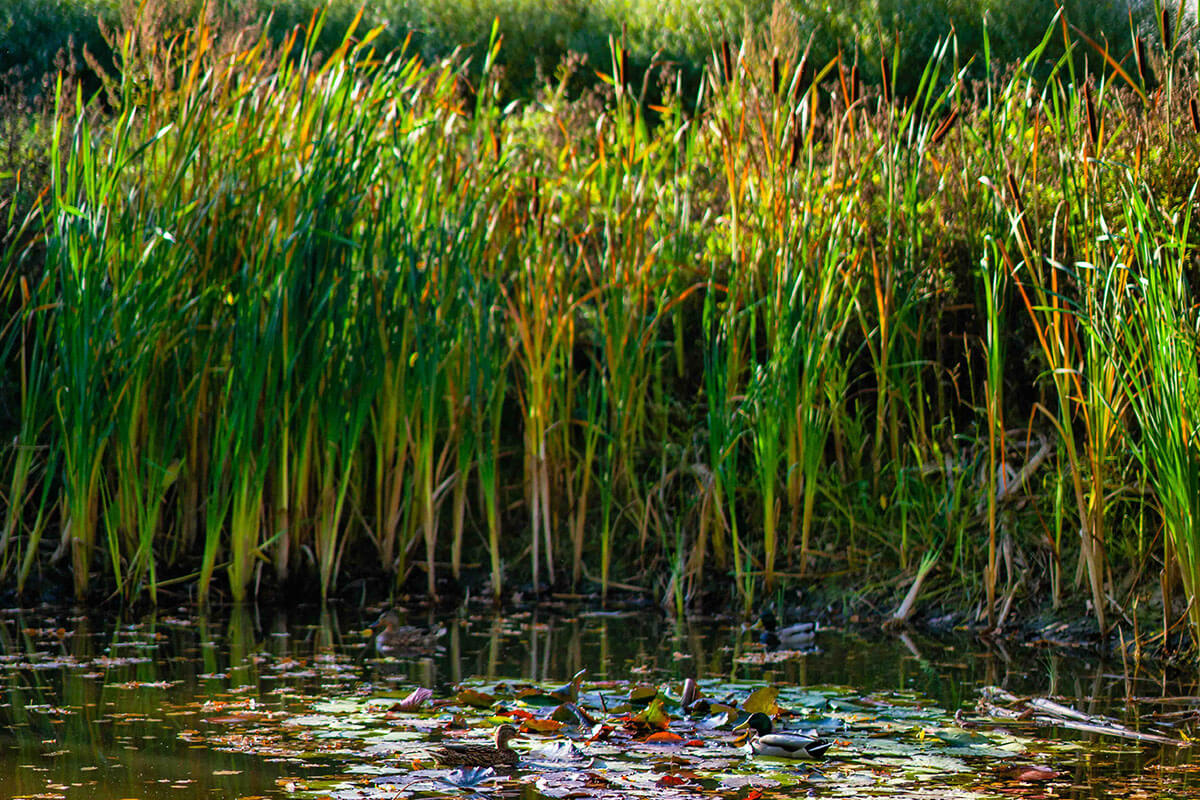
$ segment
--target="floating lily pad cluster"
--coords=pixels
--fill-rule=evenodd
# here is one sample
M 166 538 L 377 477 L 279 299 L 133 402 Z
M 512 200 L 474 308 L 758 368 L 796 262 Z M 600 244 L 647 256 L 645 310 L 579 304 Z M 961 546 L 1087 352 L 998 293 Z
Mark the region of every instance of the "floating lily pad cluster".
M 88 798 L 327 798 L 368 800 L 429 796 L 698 798 L 710 796 L 740 800 L 809 794 L 830 797 L 1166 796 L 1200 799 L 1200 782 L 1190 747 L 1199 700 L 1188 685 L 1124 678 L 1143 693 L 1133 706 L 1101 703 L 1107 671 L 1098 669 L 1089 681 L 1073 680 L 1077 695 L 1018 696 L 996 687 L 957 691 L 979 702 L 952 715 L 922 693 L 776 682 L 780 672 L 756 671 L 757 681 L 666 679 L 685 663 L 669 657 L 672 643 L 625 638 L 653 655 L 636 659 L 616 655 L 609 663 L 638 664 L 632 681 L 590 681 L 582 674 L 558 687 L 516 678 L 440 683 L 436 676 L 468 668 L 478 654 L 465 646 L 454 662 L 442 654 L 423 661 L 361 662 L 357 638 L 344 653 L 330 646 L 326 628 L 299 626 L 262 636 L 244 616 L 223 623 L 167 618 L 144 624 L 92 625 L 74 618 L 47 619 L 0 612 L 0 736 L 0 797 L 46 800 Z M 812 731 L 832 744 L 819 761 L 789 761 L 746 754 L 737 730 L 754 712 L 770 716 L 775 731 Z M 518 764 L 511 769 L 440 769 L 429 756 L 438 747 L 467 743 L 490 745 L 498 725 L 519 727 Z M 852 655 L 887 666 L 877 644 Z M 955 674 L 926 661 L 931 674 L 946 682 Z M 437 664 L 426 679 L 420 664 Z M 671 673 L 653 666 L 670 659 Z
M 860 695 L 841 687 L 758 686 L 709 680 L 688 691 L 683 684 L 646 684 L 612 681 L 584 683 L 582 672 L 564 687 L 548 688 L 516 680 L 462 682 L 442 698 L 421 687 L 408 694 L 373 693 L 314 702 L 310 713 L 284 721 L 285 739 L 319 740 L 347 754 L 345 773 L 325 780 L 296 780 L 290 785 L 297 793 L 336 798 L 385 798 L 460 792 L 486 793 L 523 785 L 546 797 L 676 797 L 706 794 L 740 798 L 793 793 L 799 785 L 819 786 L 822 794 L 841 797 L 880 792 L 890 797 L 925 796 L 935 784 L 941 796 L 976 796 L 982 785 L 980 776 L 992 763 L 1032 764 L 1034 743 L 1001 731 L 978 733 L 961 730 L 946 712 L 907 693 Z M 776 730 L 805 730 L 833 740 L 833 746 L 821 761 L 796 761 L 751 755 L 734 729 L 756 711 L 772 717 Z M 513 744 L 521 759 L 514 768 L 457 770 L 438 767 L 429 754 L 442 743 L 489 743 L 497 725 L 514 724 L 523 736 Z

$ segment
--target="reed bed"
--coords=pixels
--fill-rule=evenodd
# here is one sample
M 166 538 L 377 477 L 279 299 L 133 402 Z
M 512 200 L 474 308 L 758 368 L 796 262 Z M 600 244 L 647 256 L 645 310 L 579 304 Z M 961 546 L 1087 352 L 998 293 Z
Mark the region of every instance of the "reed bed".
M 510 589 L 645 590 L 679 613 L 713 599 L 742 609 L 849 579 L 904 618 L 918 605 L 959 607 L 990 628 L 1013 625 L 1018 602 L 1085 603 L 1104 632 L 1141 605 L 1159 604 L 1165 634 L 1185 614 L 1197 634 L 1195 362 L 1192 207 L 1200 142 L 1195 73 L 1158 13 L 1158 40 L 1135 28 L 1125 46 L 1096 44 L 1060 13 L 1026 59 L 978 73 L 945 37 L 897 93 L 900 46 L 880 56 L 881 84 L 867 85 L 853 56 L 819 56 L 785 14 L 739 40 L 718 40 L 697 94 L 668 63 L 632 71 L 627 41 L 613 38 L 601 88 L 578 94 L 569 60 L 532 101 L 508 102 L 494 66 L 505 46 L 497 24 L 482 58 L 426 61 L 407 48 L 376 50 L 378 32 L 353 26 L 337 48 L 321 52 L 322 15 L 278 45 L 263 33 L 217 31 L 202 13 L 186 32 L 165 39 L 133 25 L 116 44 L 119 68 L 100 101 L 59 89 L 48 186 L 13 246 L 5 254 L 3 298 L 15 312 L 2 332 L 9 375 L 0 569 L 20 593 L 65 571 L 78 597 L 114 594 L 131 603 L 185 583 L 197 599 L 250 597 L 271 586 L 332 595 L 351 578 L 376 574 L 436 597 L 454 580 L 481 583 L 498 600 Z M 1146 582 L 1152 558 L 1166 564 L 1160 587 Z M 1177 567 L 1183 600 L 1171 603 Z

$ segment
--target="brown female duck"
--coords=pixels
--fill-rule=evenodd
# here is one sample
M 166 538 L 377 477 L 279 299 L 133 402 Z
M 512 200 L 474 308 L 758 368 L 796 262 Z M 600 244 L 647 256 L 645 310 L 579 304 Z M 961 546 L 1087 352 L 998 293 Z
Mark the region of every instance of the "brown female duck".
M 520 736 L 514 725 L 502 724 L 495 730 L 495 746 L 481 744 L 459 743 L 445 744 L 432 752 L 433 758 L 440 764 L 446 766 L 469 767 L 515 766 L 518 762 L 519 754 L 509 747 L 509 741 Z
M 370 627 L 376 632 L 373 641 L 376 653 L 380 655 L 388 655 L 393 653 L 432 650 L 436 645 L 437 639 L 446 632 L 442 627 L 432 631 L 402 624 L 399 614 L 394 610 L 386 610 Z

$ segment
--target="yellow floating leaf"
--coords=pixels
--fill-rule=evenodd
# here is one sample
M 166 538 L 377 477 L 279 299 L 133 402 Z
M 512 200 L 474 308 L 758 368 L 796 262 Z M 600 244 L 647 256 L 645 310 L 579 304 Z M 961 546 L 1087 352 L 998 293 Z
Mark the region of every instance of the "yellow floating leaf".
M 751 694 L 742 705 L 744 711 L 751 713 L 761 712 L 773 717 L 781 713 L 781 709 L 777 702 L 779 692 L 777 687 L 760 687 Z

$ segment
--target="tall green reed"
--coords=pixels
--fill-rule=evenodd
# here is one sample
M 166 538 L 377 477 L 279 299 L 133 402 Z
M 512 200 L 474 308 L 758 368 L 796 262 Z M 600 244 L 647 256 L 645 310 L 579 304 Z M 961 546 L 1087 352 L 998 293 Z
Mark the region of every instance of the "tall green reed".
M 1195 358 L 1195 308 L 1191 298 L 1189 275 L 1190 202 L 1197 194 L 1193 186 L 1188 205 L 1177 218 L 1168 215 L 1145 190 L 1146 186 L 1126 174 L 1120 185 L 1120 214 L 1126 235 L 1120 240 L 1107 239 L 1096 251 L 1105 258 L 1095 265 L 1103 292 L 1087 322 L 1089 330 L 1118 358 L 1120 386 L 1136 424 L 1138 435 L 1130 438 L 1138 461 L 1146 472 L 1165 525 L 1167 558 L 1176 563 L 1188 603 L 1186 611 L 1194 643 L 1200 641 L 1200 610 L 1194 600 L 1200 585 L 1200 535 L 1200 460 L 1196 437 L 1196 421 L 1200 408 L 1200 377 Z M 1164 634 L 1171 627 L 1170 610 L 1164 607 Z
M 1098 124 L 1087 123 L 1089 96 L 1063 62 L 1048 83 L 1034 83 L 1032 59 L 967 94 L 950 40 L 939 44 L 910 98 L 863 92 L 850 54 L 814 71 L 803 48 L 781 39 L 720 46 L 694 109 L 663 84 L 661 102 L 630 84 L 624 42 L 612 42 L 611 92 L 573 100 L 563 81 L 532 104 L 503 105 L 489 67 L 500 42 L 494 37 L 481 71 L 371 50 L 373 32 L 316 57 L 321 18 L 280 47 L 253 36 L 231 46 L 201 24 L 183 39 L 127 40 L 125 82 L 111 86 L 115 117 L 98 127 L 77 101 L 60 131 L 56 193 L 46 206 L 49 281 L 34 283 L 6 342 L 29 356 L 11 494 L 31 504 L 7 514 L 0 547 L 8 569 L 31 565 L 52 510 L 61 509 L 82 595 L 105 543 L 108 581 L 129 599 L 193 572 L 207 597 L 223 573 L 234 597 L 247 597 L 270 569 L 279 584 L 312 578 L 326 596 L 364 555 L 404 582 L 419 556 L 429 593 L 446 558 L 457 574 L 469 556 L 471 524 L 484 524 L 493 596 L 514 579 L 505 561 L 520 554 L 537 589 L 563 578 L 578 587 L 598 560 L 602 594 L 631 574 L 652 580 L 666 562 L 670 605 L 697 598 L 702 570 L 730 570 L 742 608 L 751 609 L 760 587 L 794 579 L 780 565 L 821 572 L 830 558 L 861 567 L 893 553 L 900 568 L 950 565 L 965 585 L 978 577 L 970 536 L 988 536 L 987 605 L 995 608 L 999 549 L 1021 531 L 968 516 L 970 491 L 998 496 L 1006 420 L 1043 403 L 1065 453 L 1050 487 L 1077 481 L 1075 507 L 1092 531 L 1078 546 L 1104 552 L 1103 508 L 1121 402 L 1099 338 L 1074 331 L 1071 314 L 1087 318 L 1103 284 L 1072 261 L 1104 262 L 1103 231 L 1114 224 L 1093 159 L 1113 152 L 1123 109 L 1113 88 L 1092 86 Z M 1025 361 L 999 355 L 1024 335 L 1047 379 L 1015 392 L 999 391 Z M 955 438 L 981 388 L 988 444 Z M 1105 558 L 1082 554 L 1093 605 L 1103 607 Z M 985 446 L 992 459 L 982 487 L 966 480 L 972 457 Z M 1012 279 L 1029 318 L 1003 313 L 1004 281 Z M 971 283 L 981 251 L 989 257 L 981 282 Z M 920 482 L 934 472 L 947 478 L 936 492 Z M 933 521 L 936 531 L 914 535 L 915 520 Z M 939 559 L 953 537 L 955 558 Z

